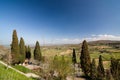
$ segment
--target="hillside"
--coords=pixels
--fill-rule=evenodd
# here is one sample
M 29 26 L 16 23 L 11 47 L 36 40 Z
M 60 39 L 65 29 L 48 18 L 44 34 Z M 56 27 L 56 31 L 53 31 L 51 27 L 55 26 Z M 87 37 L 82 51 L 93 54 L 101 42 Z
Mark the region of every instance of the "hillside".
M 110 40 L 99 40 L 95 41 L 92 41 L 88 42 L 88 44 L 93 45 L 103 45 L 116 44 L 120 44 L 120 41 Z
M 0 60 L 6 61 L 6 58 L 7 60 L 10 52 L 10 48 L 8 48 L 4 46 L 0 45 Z

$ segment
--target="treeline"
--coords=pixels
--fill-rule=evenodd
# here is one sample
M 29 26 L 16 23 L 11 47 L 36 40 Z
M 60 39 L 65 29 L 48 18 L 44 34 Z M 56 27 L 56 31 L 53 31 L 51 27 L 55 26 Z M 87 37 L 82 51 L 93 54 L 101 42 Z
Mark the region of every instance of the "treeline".
M 105 69 L 103 65 L 103 62 L 102 57 L 100 54 L 99 59 L 98 66 L 96 66 L 96 62 L 95 59 L 91 59 L 90 56 L 88 49 L 88 45 L 85 39 L 82 44 L 82 48 L 80 58 L 80 62 L 81 68 L 84 73 L 85 77 L 89 79 L 90 80 L 120 80 L 120 61 L 119 59 L 111 58 L 111 62 L 110 69 Z M 74 65 L 75 64 L 77 63 L 76 58 L 75 48 L 74 50 L 73 48 L 73 55 L 72 60 Z
M 13 30 L 12 40 L 11 47 L 11 62 L 10 60 L 11 64 L 14 64 L 23 63 L 25 60 L 26 59 L 30 60 L 31 58 L 31 49 L 29 45 L 27 46 L 26 46 L 23 38 L 21 36 L 20 41 L 20 43 L 18 39 L 16 30 Z M 34 59 L 40 61 L 42 60 L 42 57 L 39 43 L 37 40 L 34 51 Z

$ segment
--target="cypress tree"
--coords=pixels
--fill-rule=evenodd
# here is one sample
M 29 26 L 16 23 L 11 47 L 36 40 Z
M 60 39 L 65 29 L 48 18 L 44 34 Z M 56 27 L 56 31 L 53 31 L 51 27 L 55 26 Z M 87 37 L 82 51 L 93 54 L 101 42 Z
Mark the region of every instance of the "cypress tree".
M 82 44 L 82 48 L 81 52 L 80 61 L 81 67 L 86 77 L 87 76 L 88 77 L 90 73 L 90 66 L 91 62 L 89 53 L 88 49 L 88 45 L 85 39 Z
M 107 68 L 106 73 L 106 80 L 112 80 L 111 75 L 110 69 L 109 71 Z
M 72 60 L 72 61 L 74 65 L 77 61 L 76 60 L 76 56 L 75 49 L 73 49 Z
M 39 42 L 37 41 L 35 46 L 34 53 L 34 59 L 37 60 L 41 61 L 42 59 L 42 57 L 40 47 Z
M 95 59 L 93 59 L 91 64 L 91 68 L 90 73 L 91 80 L 97 80 L 97 71 L 95 61 Z
M 110 68 L 112 76 L 113 76 L 114 80 L 120 80 L 119 77 L 120 76 L 119 73 L 120 69 L 119 71 L 119 60 L 115 59 L 116 58 L 111 58 L 111 64 Z
M 18 39 L 16 30 L 13 30 L 12 40 L 11 49 L 11 55 L 12 59 L 11 60 L 12 62 L 10 63 L 15 64 L 19 62 L 19 50 Z
M 120 63 L 119 61 L 118 68 L 118 79 L 120 80 Z
M 26 46 L 26 59 L 29 59 L 30 61 L 31 57 L 31 50 L 29 45 L 27 48 Z
M 27 53 L 27 46 L 25 44 L 25 53 Z
M 99 58 L 99 61 L 97 69 L 97 74 L 98 80 L 103 80 L 105 76 L 105 73 L 103 65 L 102 56 L 100 54 Z
M 27 48 L 29 47 L 25 46 L 25 59 L 28 59 L 28 54 L 27 56 L 28 49 Z
M 20 41 L 19 47 L 20 55 L 20 61 L 23 63 L 25 59 L 25 45 L 24 40 L 21 36 Z

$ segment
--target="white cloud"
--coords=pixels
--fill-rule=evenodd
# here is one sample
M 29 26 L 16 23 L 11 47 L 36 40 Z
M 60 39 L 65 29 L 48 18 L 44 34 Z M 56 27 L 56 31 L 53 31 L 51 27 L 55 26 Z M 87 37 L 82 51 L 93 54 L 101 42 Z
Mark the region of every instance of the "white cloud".
M 84 40 L 90 41 L 103 40 L 120 40 L 120 36 L 111 35 L 105 34 L 102 35 L 102 34 L 98 35 L 92 35 L 89 37 L 83 38 L 79 39 L 81 38 L 69 39 L 69 38 L 55 39 L 53 42 L 53 44 L 57 44 L 55 43 L 60 44 L 76 44 L 80 43 Z
M 95 35 L 91 37 L 87 38 L 84 38 L 89 41 L 102 40 L 120 40 L 120 36 L 110 35 L 105 34 L 103 35 Z
M 54 43 L 63 44 L 76 44 L 81 42 L 81 39 L 72 39 L 65 38 L 61 39 L 55 39 L 53 43 L 56 44 Z

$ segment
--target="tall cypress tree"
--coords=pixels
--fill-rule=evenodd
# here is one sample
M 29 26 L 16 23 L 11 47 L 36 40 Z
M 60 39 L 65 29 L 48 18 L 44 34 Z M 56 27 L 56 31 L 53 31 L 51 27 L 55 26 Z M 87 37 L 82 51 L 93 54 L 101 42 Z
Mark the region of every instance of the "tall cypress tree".
M 19 47 L 20 55 L 20 61 L 23 63 L 25 59 L 25 45 L 24 40 L 21 36 L 20 41 Z
M 90 72 L 90 66 L 91 62 L 89 53 L 88 49 L 88 45 L 85 39 L 82 44 L 82 47 L 80 59 L 81 67 L 83 71 L 86 76 L 89 76 Z
M 91 68 L 90 73 L 91 80 L 97 80 L 97 71 L 95 61 L 95 59 L 93 59 L 91 64 Z
M 35 46 L 34 53 L 34 59 L 37 60 L 41 61 L 42 59 L 42 57 L 40 47 L 39 42 L 37 41 Z
M 31 49 L 29 45 L 27 48 L 26 46 L 26 59 L 29 59 L 30 61 L 31 57 Z
M 98 80 L 103 80 L 105 76 L 105 73 L 103 65 L 102 56 L 100 54 L 99 58 L 99 61 L 97 69 L 97 74 Z
M 13 31 L 12 40 L 11 49 L 11 53 L 12 61 L 11 59 L 12 62 L 10 63 L 15 64 L 19 62 L 19 50 L 18 39 L 16 30 Z
M 75 49 L 73 49 L 72 60 L 72 61 L 74 65 L 77 61 L 76 60 L 76 56 Z

